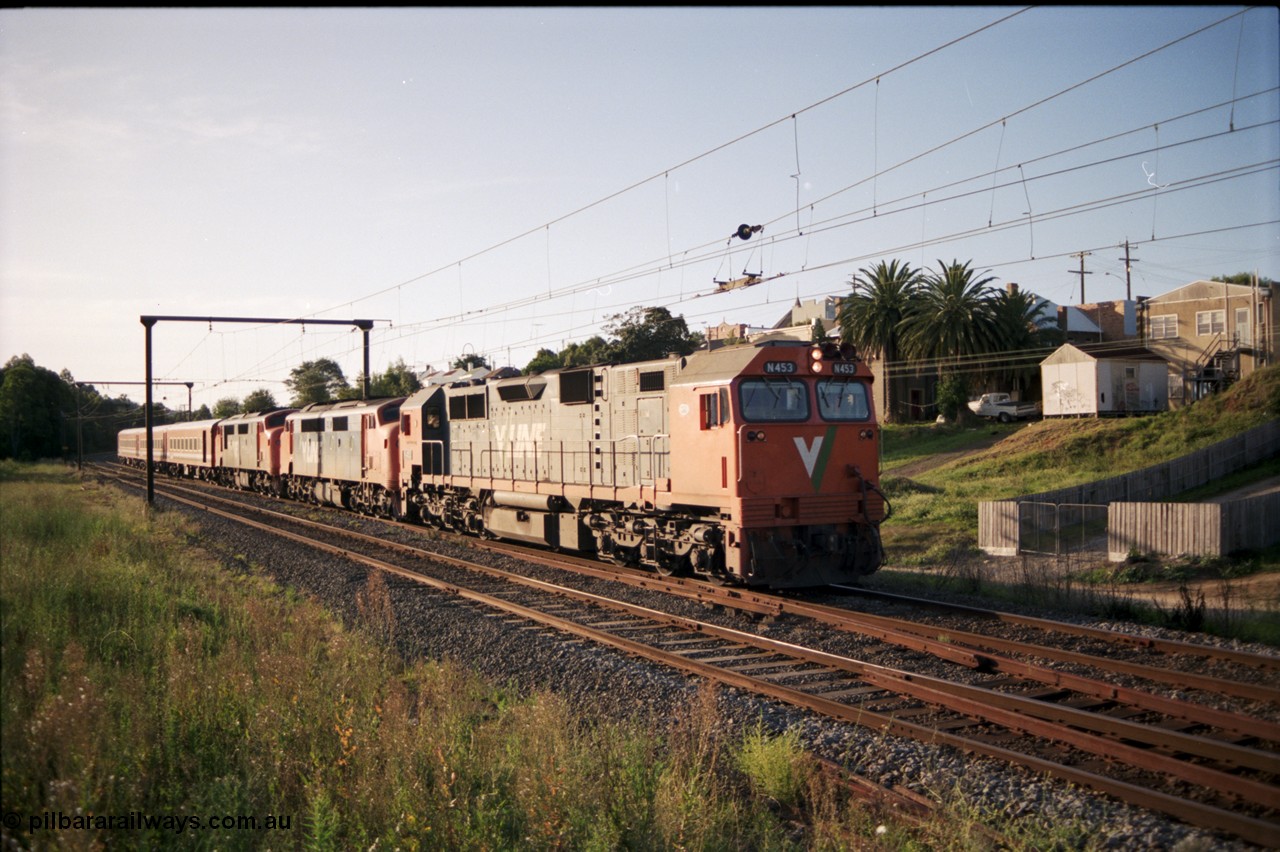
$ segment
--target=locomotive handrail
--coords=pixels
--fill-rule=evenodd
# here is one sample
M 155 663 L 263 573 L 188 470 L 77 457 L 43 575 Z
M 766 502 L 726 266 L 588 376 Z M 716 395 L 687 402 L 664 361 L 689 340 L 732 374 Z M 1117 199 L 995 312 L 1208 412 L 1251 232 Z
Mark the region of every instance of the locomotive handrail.
M 737 437 L 736 482 L 741 485 L 744 467 L 743 460 L 743 445 L 744 433 L 747 427 L 746 424 L 741 424 L 737 431 Z

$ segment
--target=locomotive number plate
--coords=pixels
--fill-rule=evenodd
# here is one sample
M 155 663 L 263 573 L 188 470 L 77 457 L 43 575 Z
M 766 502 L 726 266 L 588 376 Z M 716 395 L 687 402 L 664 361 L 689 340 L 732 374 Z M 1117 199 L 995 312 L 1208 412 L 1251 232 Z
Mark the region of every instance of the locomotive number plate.
M 832 364 L 832 373 L 839 375 L 855 375 L 857 372 L 857 363 L 846 363 L 836 362 Z
M 797 370 L 796 363 L 789 361 L 770 361 L 764 363 L 764 373 L 768 374 L 781 375 L 794 374 Z

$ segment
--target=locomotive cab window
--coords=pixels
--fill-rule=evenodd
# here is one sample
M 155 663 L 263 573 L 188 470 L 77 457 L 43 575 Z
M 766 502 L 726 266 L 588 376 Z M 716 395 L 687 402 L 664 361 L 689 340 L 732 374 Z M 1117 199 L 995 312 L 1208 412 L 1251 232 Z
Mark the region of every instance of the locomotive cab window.
M 717 391 L 700 395 L 700 408 L 701 428 L 704 430 L 719 427 L 729 421 L 729 399 L 728 390 L 722 388 Z
M 823 420 L 840 422 L 851 421 L 864 421 L 870 419 L 870 409 L 866 385 L 862 382 L 845 379 L 822 379 L 817 382 L 816 390 L 819 412 Z
M 803 382 L 786 378 L 743 379 L 739 388 L 742 417 L 748 422 L 801 422 L 809 419 L 808 389 Z

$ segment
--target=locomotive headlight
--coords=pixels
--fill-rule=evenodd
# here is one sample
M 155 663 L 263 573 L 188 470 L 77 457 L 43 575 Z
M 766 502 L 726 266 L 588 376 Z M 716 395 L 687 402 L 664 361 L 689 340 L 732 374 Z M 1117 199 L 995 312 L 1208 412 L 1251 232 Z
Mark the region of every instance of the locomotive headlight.
M 761 431 L 747 431 L 746 436 L 748 442 L 764 442 L 766 438 L 765 432 Z
M 813 347 L 810 352 L 811 361 L 810 366 L 811 372 L 819 374 L 822 370 L 822 363 L 824 356 L 823 350 L 819 347 Z

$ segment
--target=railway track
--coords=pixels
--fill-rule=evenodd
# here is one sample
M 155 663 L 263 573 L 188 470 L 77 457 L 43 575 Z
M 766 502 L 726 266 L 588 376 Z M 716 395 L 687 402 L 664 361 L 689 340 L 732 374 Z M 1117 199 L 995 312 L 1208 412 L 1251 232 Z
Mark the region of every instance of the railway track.
M 464 599 L 527 622 L 848 723 L 1015 763 L 1261 846 L 1280 846 L 1279 693 L 1267 683 L 1276 661 L 1268 656 L 1229 654 L 1223 661 L 1240 673 L 1229 679 L 1122 661 L 1045 644 L 1034 645 L 985 633 L 952 630 L 941 635 L 937 624 L 858 613 L 836 607 L 608 568 L 552 554 L 537 557 L 594 582 L 603 578 L 754 615 L 745 629 L 741 618 L 695 619 L 461 559 L 243 504 L 220 493 L 199 498 L 224 505 L 218 512 L 428 586 L 451 599 Z M 908 671 L 833 651 L 825 642 L 805 643 L 763 634 L 801 634 L 807 632 L 855 636 L 858 642 L 907 649 L 931 662 Z M 1144 652 L 1164 657 L 1210 652 L 1188 643 L 1138 646 Z M 1198 693 L 1195 702 L 1126 683 L 1177 685 Z M 1031 625 L 1041 634 L 1072 635 L 1052 621 Z M 1007 627 L 1003 619 L 968 612 L 965 618 Z M 263 512 L 256 521 L 241 516 Z

